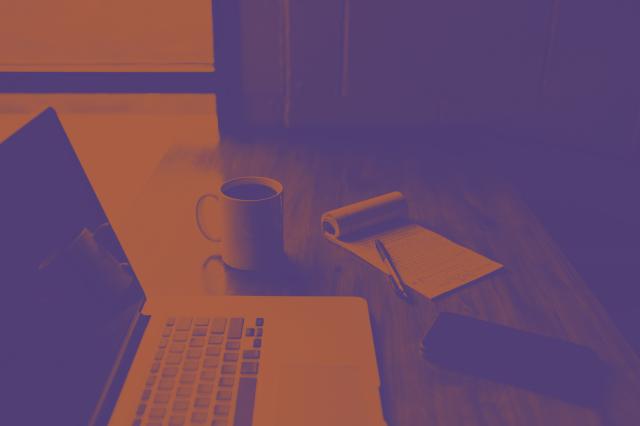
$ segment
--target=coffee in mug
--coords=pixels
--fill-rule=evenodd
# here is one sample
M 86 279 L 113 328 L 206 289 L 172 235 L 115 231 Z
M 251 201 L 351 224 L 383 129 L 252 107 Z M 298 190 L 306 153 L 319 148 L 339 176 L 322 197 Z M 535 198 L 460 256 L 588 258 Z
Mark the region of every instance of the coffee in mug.
M 276 195 L 276 191 L 265 185 L 249 183 L 244 184 L 239 184 L 235 186 L 232 186 L 223 191 L 229 197 L 242 200 L 255 201 L 265 199 Z

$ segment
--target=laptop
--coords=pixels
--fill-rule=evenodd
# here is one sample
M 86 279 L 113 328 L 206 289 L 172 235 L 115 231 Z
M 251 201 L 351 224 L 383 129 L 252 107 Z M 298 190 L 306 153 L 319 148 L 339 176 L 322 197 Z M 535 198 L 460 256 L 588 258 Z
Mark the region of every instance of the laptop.
M 181 311 L 141 313 L 145 302 L 145 293 L 112 228 L 54 110 L 48 108 L 0 145 L 0 325 L 3 337 L 0 424 L 25 425 L 184 425 L 245 426 L 384 425 L 379 389 L 380 383 L 366 301 L 350 297 L 292 297 L 212 296 L 202 305 Z

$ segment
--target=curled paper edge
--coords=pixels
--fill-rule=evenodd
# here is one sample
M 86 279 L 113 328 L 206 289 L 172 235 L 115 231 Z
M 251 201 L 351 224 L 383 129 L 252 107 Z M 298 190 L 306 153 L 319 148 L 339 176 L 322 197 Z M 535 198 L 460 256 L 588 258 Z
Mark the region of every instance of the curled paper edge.
M 365 230 L 372 227 L 396 220 L 403 220 L 408 218 L 408 206 L 407 201 L 403 194 L 398 191 L 394 191 L 328 211 L 321 216 L 321 229 L 324 235 L 328 238 L 341 239 L 350 234 Z

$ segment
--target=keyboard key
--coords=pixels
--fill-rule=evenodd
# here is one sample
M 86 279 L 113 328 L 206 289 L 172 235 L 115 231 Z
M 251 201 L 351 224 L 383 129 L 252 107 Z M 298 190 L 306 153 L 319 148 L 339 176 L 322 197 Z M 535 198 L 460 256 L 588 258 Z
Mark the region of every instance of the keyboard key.
M 204 368 L 217 368 L 219 364 L 219 359 L 217 358 L 205 358 L 203 365 Z
M 211 381 L 215 380 L 216 374 L 215 375 L 215 370 L 203 370 L 200 375 L 200 379 L 203 381 Z
M 174 325 L 176 320 L 176 318 L 174 317 L 170 317 L 166 320 L 165 325 L 165 326 L 170 327 Z
M 172 378 L 164 378 L 160 380 L 158 385 L 158 389 L 163 390 L 171 390 L 174 386 L 176 381 Z
M 176 321 L 175 329 L 179 331 L 186 331 L 190 329 L 192 324 L 192 319 L 190 318 L 181 318 Z
M 211 425 L 212 426 L 227 426 L 227 423 L 225 419 L 214 419 Z
M 205 342 L 203 337 L 193 337 L 190 339 L 189 346 L 192 347 L 200 347 L 204 346 Z
M 224 362 L 234 362 L 238 360 L 239 358 L 239 354 L 236 352 L 226 352 L 223 358 Z
M 256 362 L 242 362 L 241 367 L 241 371 L 240 369 L 241 374 L 257 374 L 258 370 L 258 363 Z
M 195 399 L 194 403 L 194 407 L 199 408 L 207 408 L 209 407 L 211 403 L 211 399 L 208 397 L 200 397 Z
M 159 346 L 158 347 L 162 349 L 163 348 L 164 348 L 168 345 L 169 339 L 166 337 L 162 337 L 160 340 Z
M 138 416 L 142 416 L 144 413 L 146 409 L 146 404 L 140 404 L 137 409 L 136 411 L 136 415 Z
M 207 333 L 207 327 L 195 327 L 192 333 L 193 336 L 205 336 Z
M 169 327 L 165 327 L 162 334 L 163 337 L 167 337 L 171 336 L 173 329 Z
M 177 365 L 181 363 L 182 359 L 182 354 L 172 353 L 170 354 L 169 354 L 165 360 L 165 363 L 169 365 Z
M 189 372 L 185 372 L 181 375 L 180 382 L 182 384 L 192 384 L 195 382 L 196 374 L 197 373 Z
M 153 406 L 150 411 L 149 413 L 149 417 L 164 417 L 166 413 L 166 407 L 162 406 Z
M 147 379 L 146 384 L 148 386 L 153 386 L 155 382 L 156 378 L 156 376 L 154 375 L 152 375 Z
M 220 416 L 225 416 L 229 414 L 230 409 L 229 405 L 217 404 L 214 408 L 214 414 Z
M 223 336 L 221 335 L 211 335 L 209 338 L 208 342 L 210 345 L 217 344 L 215 345 L 220 344 L 223 342 Z
M 221 390 L 217 392 L 216 399 L 219 401 L 227 401 L 231 400 L 232 394 L 233 393 L 229 390 Z
M 193 388 L 190 386 L 179 386 L 177 389 L 176 394 L 177 396 L 182 397 L 189 397 L 193 391 Z
M 132 426 L 141 426 L 142 424 L 142 420 L 138 418 L 133 421 Z M 215 424 L 215 421 L 214 422 Z
M 178 373 L 178 367 L 176 366 L 168 366 L 163 369 L 162 373 L 162 377 L 165 378 L 170 378 L 175 377 Z
M 206 383 L 202 383 L 197 386 L 197 393 L 200 394 L 205 394 L 203 395 L 211 394 L 213 391 L 214 385 L 212 384 Z
M 249 337 L 253 337 L 255 334 L 255 328 L 246 328 L 245 335 L 245 336 Z
M 241 344 L 241 342 L 239 341 L 227 341 L 225 348 L 228 350 L 237 350 L 240 348 Z
M 176 400 L 173 404 L 172 408 L 174 412 L 183 412 L 187 410 L 189 405 L 188 400 Z
M 195 319 L 194 324 L 197 326 L 208 326 L 209 324 L 209 319 L 205 317 L 199 317 Z
M 224 334 L 226 327 L 227 319 L 225 318 L 214 318 L 212 322 L 212 326 L 211 331 L 212 334 Z
M 187 346 L 183 343 L 175 343 L 170 346 L 169 351 L 172 353 L 182 353 L 185 351 L 186 347 Z
M 141 398 L 142 401 L 147 401 L 149 398 L 151 394 L 151 389 L 147 388 L 145 390 L 144 388 Z
M 222 374 L 235 374 L 236 370 L 236 365 L 234 364 L 223 364 L 221 371 Z
M 170 398 L 170 394 L 167 392 L 158 392 L 154 397 L 154 403 L 159 404 L 164 404 L 168 403 Z
M 262 345 L 262 340 L 259 338 L 255 338 L 253 342 L 253 347 L 256 348 L 260 348 Z
M 234 378 L 231 376 L 224 376 L 220 378 L 219 382 L 219 386 L 222 387 L 232 387 L 234 383 Z
M 157 373 L 159 370 L 161 363 L 159 361 L 155 361 L 152 365 L 151 369 L 151 373 Z
M 169 420 L 169 426 L 182 426 L 184 425 L 186 420 L 185 416 L 177 415 L 179 416 L 172 416 Z
M 209 356 L 219 356 L 221 352 L 221 350 L 219 346 L 210 346 L 206 348 L 206 355 Z
M 206 422 L 207 418 L 207 412 L 203 412 L 197 411 L 192 413 L 191 420 L 194 423 L 201 424 Z
M 260 356 L 260 350 L 244 350 L 243 353 L 243 358 L 246 359 L 258 359 Z
M 236 402 L 236 407 L 234 421 L 234 426 L 251 426 L 252 422 L 256 389 L 257 379 L 254 377 L 242 377 L 239 381 Z
M 244 322 L 244 318 L 231 318 L 229 328 L 227 335 L 227 339 L 239 339 L 242 337 L 242 333 Z
M 190 335 L 186 332 L 182 331 L 180 332 L 176 332 L 174 336 L 173 337 L 173 341 L 176 342 L 185 342 L 188 340 L 189 336 Z
M 256 331 L 256 337 L 262 337 L 263 335 L 263 328 L 257 328 Z
M 256 317 L 255 325 L 259 327 L 262 327 L 264 324 L 264 318 L 260 317 L 258 317 L 257 319 Z
M 165 350 L 163 349 L 158 349 L 155 354 L 154 360 L 161 360 L 163 357 L 165 353 Z
M 198 369 L 198 365 L 199 365 L 198 361 L 192 360 L 186 360 L 183 364 L 182 368 L 186 371 L 194 371 Z
M 187 358 L 190 359 L 196 359 L 200 358 L 203 354 L 203 350 L 200 348 L 190 348 L 187 352 Z

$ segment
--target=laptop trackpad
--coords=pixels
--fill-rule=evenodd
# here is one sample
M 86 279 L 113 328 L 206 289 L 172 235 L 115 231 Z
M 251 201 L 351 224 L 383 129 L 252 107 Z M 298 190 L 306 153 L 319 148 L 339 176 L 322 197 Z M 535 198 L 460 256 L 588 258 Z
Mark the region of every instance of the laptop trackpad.
M 362 369 L 356 366 L 324 365 L 296 365 L 283 365 L 278 376 L 277 407 L 277 424 L 284 426 L 292 425 L 319 426 L 350 426 L 358 424 L 371 424 L 367 421 L 371 418 L 371 408 L 367 406 L 366 399 L 367 391 Z

